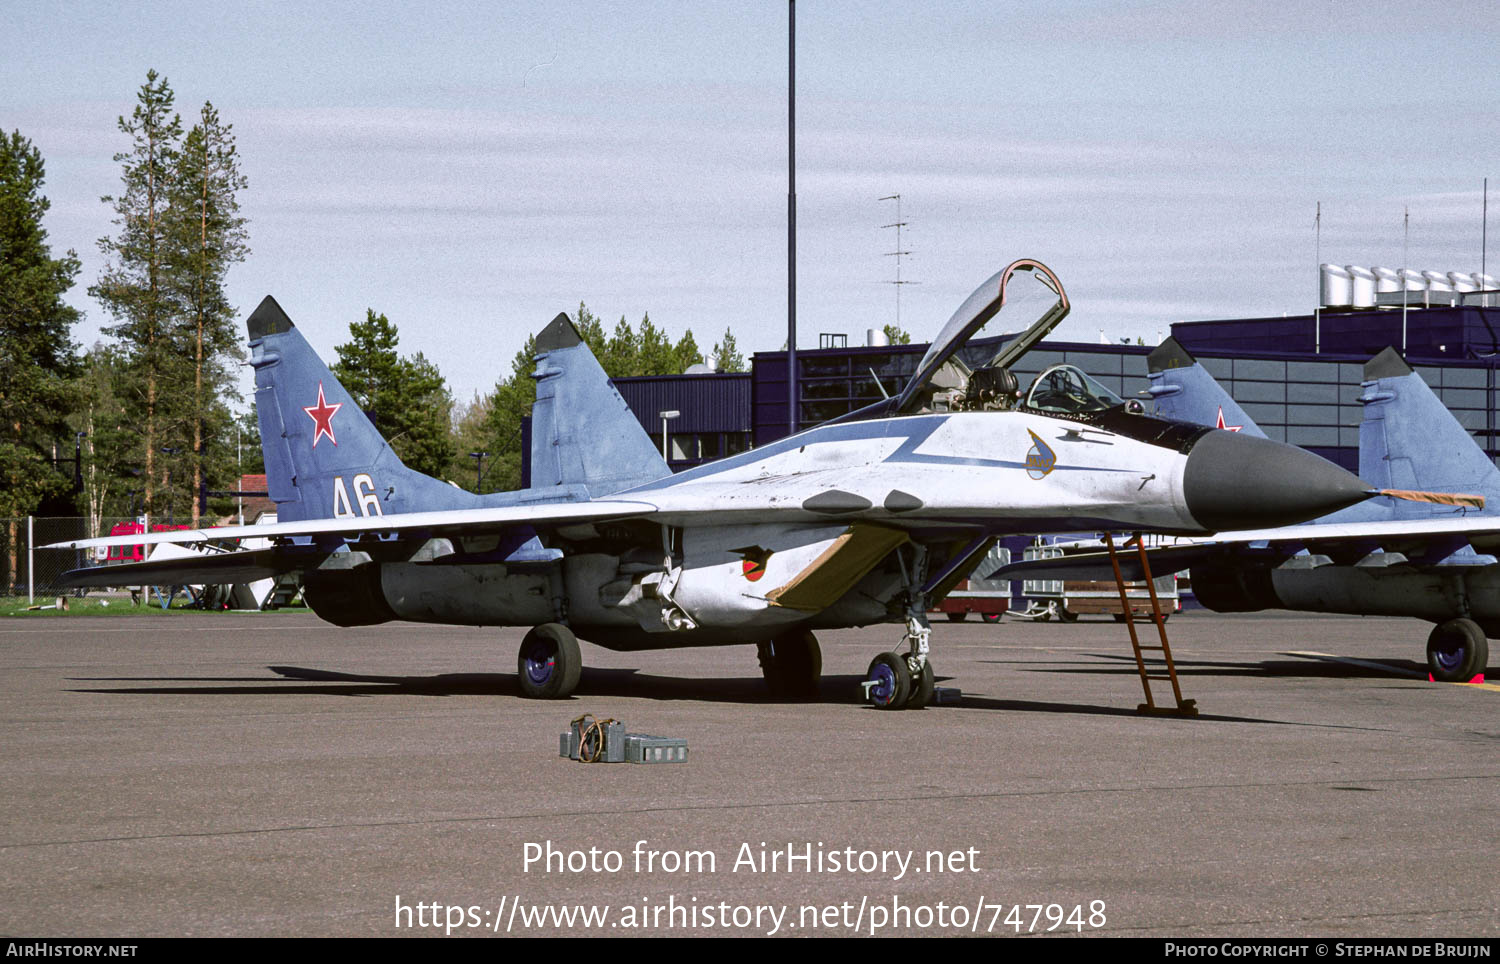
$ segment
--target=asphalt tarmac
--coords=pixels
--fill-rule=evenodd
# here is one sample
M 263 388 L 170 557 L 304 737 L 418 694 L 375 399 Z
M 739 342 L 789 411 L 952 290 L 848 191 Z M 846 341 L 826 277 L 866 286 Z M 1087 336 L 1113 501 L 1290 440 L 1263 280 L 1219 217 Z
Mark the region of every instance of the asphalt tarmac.
M 557 704 L 519 699 L 513 671 L 521 630 L 473 630 L 398 624 L 342 631 L 300 614 L 10 618 L 0 625 L 0 933 L 29 936 L 284 935 L 435 936 L 450 934 L 959 934 L 1072 933 L 1141 936 L 1471 936 L 1500 934 L 1500 895 L 1491 850 L 1500 828 L 1500 687 L 1429 684 L 1421 667 L 1428 625 L 1413 620 L 1185 613 L 1168 623 L 1186 692 L 1203 711 L 1196 720 L 1137 716 L 1141 693 L 1124 628 L 1109 621 L 935 625 L 933 658 L 942 685 L 962 688 L 961 704 L 885 713 L 860 706 L 857 685 L 873 655 L 898 643 L 899 626 L 823 633 L 824 696 L 813 704 L 771 703 L 749 646 L 619 655 L 584 644 L 585 668 L 577 697 Z M 687 739 L 687 764 L 589 765 L 558 759 L 558 734 L 581 712 L 624 720 L 628 730 Z

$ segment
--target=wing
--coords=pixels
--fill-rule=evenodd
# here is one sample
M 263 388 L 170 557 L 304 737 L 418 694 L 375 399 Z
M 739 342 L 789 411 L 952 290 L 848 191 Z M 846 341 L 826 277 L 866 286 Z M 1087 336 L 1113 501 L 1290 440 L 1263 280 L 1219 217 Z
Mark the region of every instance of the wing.
M 71 540 L 41 547 L 51 549 L 72 549 L 164 543 L 193 544 L 213 543 L 250 538 L 288 540 L 297 537 L 311 537 L 315 540 L 355 541 L 364 536 L 397 536 L 422 539 L 454 534 L 471 534 L 501 531 L 523 525 L 550 527 L 587 524 L 645 516 L 655 511 L 655 506 L 647 502 L 610 500 L 581 503 L 552 503 L 396 514 L 385 516 L 311 520 L 263 525 L 236 526 Z
M 1401 554 L 1414 563 L 1437 563 L 1470 544 L 1481 549 L 1500 540 L 1500 517 L 1479 516 L 1342 523 L 1313 523 L 1277 528 L 1223 532 L 1211 537 L 1186 537 L 1146 549 L 1152 575 L 1164 575 L 1212 562 L 1278 562 L 1304 551 L 1352 562 L 1378 551 Z M 990 578 L 1112 579 L 1113 573 L 1107 551 L 1091 546 L 1051 558 L 1014 562 L 995 571 Z M 1137 549 L 1117 549 L 1122 574 L 1127 580 L 1142 578 Z

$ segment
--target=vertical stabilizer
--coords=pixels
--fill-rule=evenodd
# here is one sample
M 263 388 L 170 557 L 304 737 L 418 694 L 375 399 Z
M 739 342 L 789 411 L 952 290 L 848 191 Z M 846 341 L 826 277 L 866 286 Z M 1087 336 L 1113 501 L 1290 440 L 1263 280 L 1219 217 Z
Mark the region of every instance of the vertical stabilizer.
M 1170 337 L 1148 355 L 1148 392 L 1154 400 L 1154 414 L 1162 418 L 1237 431 L 1247 435 L 1264 438 L 1265 434 L 1248 415 L 1190 353 Z
M 475 495 L 407 468 L 302 336 L 275 300 L 267 295 L 247 322 L 256 387 L 255 398 L 270 498 L 277 503 L 279 521 L 370 516 L 471 507 L 479 501 Z
M 585 484 L 591 497 L 597 498 L 657 480 L 671 474 L 658 449 L 614 387 L 566 314 L 559 314 L 536 338 L 536 400 L 532 409 L 531 484 L 533 489 L 570 484 Z
M 1360 400 L 1364 407 L 1360 433 L 1360 476 L 1376 488 L 1483 494 L 1490 506 L 1500 497 L 1500 471 L 1419 375 L 1415 373 L 1394 348 L 1387 348 L 1366 363 Z M 1392 506 L 1398 518 L 1452 515 L 1453 507 L 1398 501 Z

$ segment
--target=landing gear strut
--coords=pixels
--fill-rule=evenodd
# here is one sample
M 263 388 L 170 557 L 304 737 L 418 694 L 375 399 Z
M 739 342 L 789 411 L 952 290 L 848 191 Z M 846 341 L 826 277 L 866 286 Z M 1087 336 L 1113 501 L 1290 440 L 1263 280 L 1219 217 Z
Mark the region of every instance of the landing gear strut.
M 904 586 L 906 607 L 906 632 L 903 639 L 909 649 L 906 654 L 892 652 L 880 654 L 871 663 L 863 686 L 867 700 L 876 708 L 890 710 L 924 708 L 932 702 L 935 691 L 934 673 L 928 658 L 931 629 L 927 613 L 929 608 L 927 595 L 923 587 L 928 556 L 924 546 L 912 546 L 910 565 L 899 548 L 896 555 Z
M 768 686 L 774 699 L 811 700 L 818 696 L 822 664 L 820 647 L 814 634 L 807 630 L 791 630 L 768 642 L 758 644 L 758 658 Z
M 564 699 L 570 696 L 579 682 L 581 671 L 581 657 L 576 637 L 569 628 L 559 623 L 544 623 L 532 629 L 523 640 L 518 653 L 518 676 L 523 696 L 536 699 Z

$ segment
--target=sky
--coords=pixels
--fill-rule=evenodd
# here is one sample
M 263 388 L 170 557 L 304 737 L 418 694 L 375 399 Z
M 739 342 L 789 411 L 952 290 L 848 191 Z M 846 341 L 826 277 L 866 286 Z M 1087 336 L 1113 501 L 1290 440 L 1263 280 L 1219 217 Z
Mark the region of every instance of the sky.
M 267 3 L 8 2 L 0 6 L 0 127 L 28 136 L 45 157 L 53 250 L 75 249 L 84 266 L 69 300 L 86 313 L 75 338 L 90 345 L 111 320 L 86 292 L 105 266 L 96 242 L 114 230 L 103 196 L 117 190 L 126 136 L 118 130 L 150 68 L 167 77 L 187 124 L 207 99 L 233 127 L 250 187 L 240 195 L 252 252 L 228 275 L 229 296 L 243 316 L 272 293 L 326 360 L 371 307 L 398 325 L 403 353 L 424 352 L 462 402 L 506 376 L 527 335 L 582 303 L 610 324 L 647 315 L 675 339 L 689 328 L 705 350 L 731 329 L 744 353 L 781 349 L 786 339 L 788 144 L 786 2 L 735 2 Z M 1054 339 L 1156 341 L 1175 321 L 1306 313 L 1316 305 L 1318 263 L 1402 266 L 1404 209 L 1411 210 L 1405 265 L 1423 270 L 1480 270 L 1483 178 L 1500 198 L 1500 18 L 1489 0 L 1314 2 L 852 2 L 805 0 L 796 7 L 797 344 L 816 348 L 820 332 L 847 333 L 851 345 L 896 319 L 918 342 L 930 339 L 977 284 L 1017 257 L 1040 259 L 1060 275 L 1074 307 Z M 901 194 L 903 287 L 895 279 L 894 193 Z

